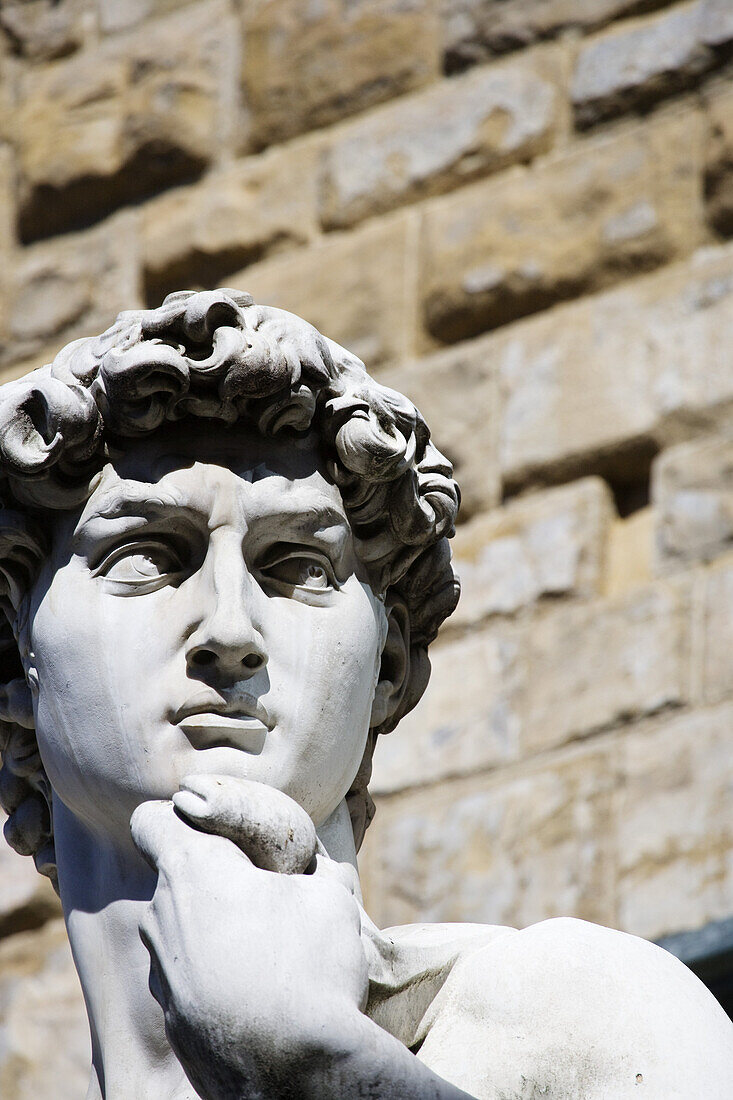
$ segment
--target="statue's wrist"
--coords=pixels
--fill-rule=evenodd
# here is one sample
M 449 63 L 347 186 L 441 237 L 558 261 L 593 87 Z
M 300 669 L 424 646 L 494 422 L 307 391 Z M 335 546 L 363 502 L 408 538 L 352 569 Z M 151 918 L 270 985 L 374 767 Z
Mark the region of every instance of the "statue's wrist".
M 467 1094 L 440 1078 L 421 1062 L 398 1040 L 359 1011 L 342 1012 L 333 1028 L 323 1028 L 321 1043 L 310 1047 L 310 1053 L 298 1065 L 299 1094 L 307 1100 L 342 1100 L 344 1096 L 377 1095 L 402 1100 L 470 1100 Z

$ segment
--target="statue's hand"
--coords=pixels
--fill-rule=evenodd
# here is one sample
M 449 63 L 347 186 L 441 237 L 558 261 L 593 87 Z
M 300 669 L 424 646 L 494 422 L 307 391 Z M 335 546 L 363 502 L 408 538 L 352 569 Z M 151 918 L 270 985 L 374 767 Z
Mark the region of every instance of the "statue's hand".
M 367 964 L 360 937 L 360 911 L 340 865 L 316 853 L 315 830 L 300 807 L 279 792 L 242 781 L 209 777 L 189 782 L 174 802 L 148 802 L 137 808 L 130 823 L 135 844 L 158 875 L 157 886 L 139 930 L 151 957 L 150 988 L 163 1009 L 169 1040 L 197 1091 L 211 1100 L 252 1096 L 278 1098 L 293 1095 L 322 1096 L 324 1065 L 333 1063 L 340 1044 L 348 1048 L 352 1029 L 358 1029 L 368 987 Z M 183 813 L 198 826 L 192 829 L 181 817 Z M 279 865 L 285 874 L 262 869 Z
M 257 868 L 285 874 L 300 874 L 312 869 L 319 843 L 312 820 L 303 808 L 282 792 L 253 781 L 221 775 L 197 775 L 184 779 L 178 792 L 174 793 L 172 800 L 178 813 L 199 829 L 228 839 L 238 846 Z

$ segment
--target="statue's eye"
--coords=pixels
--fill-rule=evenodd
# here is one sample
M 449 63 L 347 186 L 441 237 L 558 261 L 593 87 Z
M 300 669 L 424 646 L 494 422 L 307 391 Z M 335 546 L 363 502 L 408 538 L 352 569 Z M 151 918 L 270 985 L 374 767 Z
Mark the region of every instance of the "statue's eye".
M 266 566 L 262 571 L 267 580 L 276 582 L 281 586 L 293 589 L 321 592 L 331 591 L 336 585 L 331 565 L 326 559 L 316 556 L 294 554 Z
M 151 582 L 164 581 L 181 572 L 181 561 L 174 549 L 162 543 L 147 543 L 130 545 L 114 550 L 99 566 L 97 573 L 114 582 L 130 586 L 145 586 Z

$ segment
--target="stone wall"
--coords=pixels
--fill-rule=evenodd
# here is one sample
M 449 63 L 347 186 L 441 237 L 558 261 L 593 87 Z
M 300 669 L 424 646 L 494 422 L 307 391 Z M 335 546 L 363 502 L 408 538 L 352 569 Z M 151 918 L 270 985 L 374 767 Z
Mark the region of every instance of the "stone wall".
M 463 601 L 434 648 L 433 678 L 424 702 L 379 749 L 373 782 L 379 808 L 361 859 L 368 904 L 378 921 L 477 920 L 521 925 L 556 914 L 574 914 L 656 938 L 733 915 L 733 676 L 733 230 L 733 7 L 725 0 L 173 0 L 3 0 L 0 20 L 0 379 L 44 363 L 64 342 L 107 326 L 120 308 L 157 303 L 171 288 L 233 285 L 299 313 L 362 356 L 378 378 L 409 393 L 425 413 L 464 488 L 463 521 L 454 543 Z M 0 848 L 0 1095 L 8 1099 L 82 1096 L 87 1047 L 80 999 L 52 894 L 19 856 Z

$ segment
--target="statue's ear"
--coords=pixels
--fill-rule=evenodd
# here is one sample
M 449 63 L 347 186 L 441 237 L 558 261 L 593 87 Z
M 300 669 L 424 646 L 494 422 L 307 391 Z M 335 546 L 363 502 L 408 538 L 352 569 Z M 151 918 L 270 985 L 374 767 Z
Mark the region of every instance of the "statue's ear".
M 399 597 L 389 598 L 386 605 L 387 623 L 386 638 L 382 652 L 379 676 L 375 690 L 370 723 L 371 728 L 377 728 L 386 724 L 399 708 L 409 681 L 410 669 L 410 629 L 409 614 L 405 604 Z

